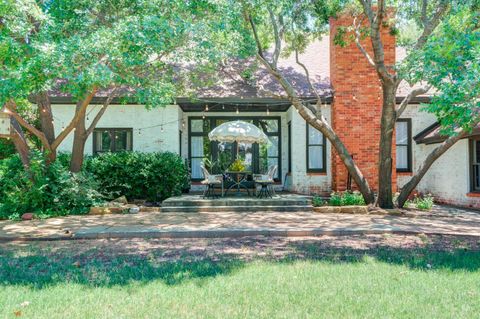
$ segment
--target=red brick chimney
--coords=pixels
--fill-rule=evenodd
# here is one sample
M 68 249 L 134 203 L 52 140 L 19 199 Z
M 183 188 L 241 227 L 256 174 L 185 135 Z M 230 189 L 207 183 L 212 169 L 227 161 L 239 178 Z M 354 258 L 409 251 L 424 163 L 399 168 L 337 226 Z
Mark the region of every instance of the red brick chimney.
M 344 48 L 333 43 L 338 26 L 351 26 L 354 18 L 349 15 L 343 15 L 330 20 L 330 73 L 334 96 L 332 107 L 332 126 L 354 158 L 356 162 L 368 180 L 371 187 L 376 190 L 378 189 L 378 159 L 382 97 L 382 91 L 376 71 L 367 61 L 365 57 L 353 41 Z M 339 191 L 346 190 L 348 175 L 345 167 L 337 154 L 333 151 L 332 162 L 332 189 Z M 389 33 L 389 27 L 382 28 L 382 36 L 384 47 L 386 65 L 395 63 L 395 37 Z M 368 52 L 373 56 L 370 37 L 360 41 Z M 396 171 L 394 168 L 393 173 L 393 189 L 396 189 Z M 395 169 L 395 153 L 392 154 L 394 161 L 393 166 Z

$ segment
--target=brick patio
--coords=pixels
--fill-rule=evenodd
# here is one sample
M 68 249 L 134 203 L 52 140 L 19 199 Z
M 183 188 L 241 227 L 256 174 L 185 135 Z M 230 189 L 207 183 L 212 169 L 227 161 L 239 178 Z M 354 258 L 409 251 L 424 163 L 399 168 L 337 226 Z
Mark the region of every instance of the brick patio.
M 42 240 L 108 238 L 133 238 L 150 237 L 154 238 L 225 237 L 234 237 L 258 235 L 283 236 L 304 236 L 389 233 L 408 234 L 422 233 L 429 234 L 480 236 L 480 215 L 477 211 L 437 205 L 432 212 L 426 213 L 418 212 L 409 217 L 377 215 L 321 214 L 313 212 L 242 212 L 238 213 L 228 212 L 174 213 L 151 212 L 129 215 L 77 216 L 18 222 L 0 221 L 0 240 Z

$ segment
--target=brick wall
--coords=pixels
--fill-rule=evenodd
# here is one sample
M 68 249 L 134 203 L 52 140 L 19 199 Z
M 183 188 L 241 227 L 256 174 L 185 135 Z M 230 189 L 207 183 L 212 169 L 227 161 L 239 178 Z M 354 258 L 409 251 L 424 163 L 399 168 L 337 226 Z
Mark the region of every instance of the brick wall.
M 334 91 L 334 101 L 332 105 L 332 126 L 345 144 L 373 188 L 378 189 L 378 149 L 380 134 L 380 125 L 382 98 L 382 92 L 379 79 L 376 72 L 363 55 L 353 41 L 345 47 L 341 47 L 333 43 L 338 26 L 351 26 L 353 17 L 345 15 L 330 20 L 330 71 L 331 81 Z M 347 181 L 347 171 L 337 153 L 332 152 L 332 190 L 345 190 Z M 395 37 L 389 34 L 388 28 L 383 28 L 382 33 L 386 64 L 395 64 Z M 362 43 L 368 52 L 372 52 L 370 39 L 366 38 Z M 393 173 L 393 189 L 396 190 L 396 173 L 394 168 Z M 395 161 L 395 151 L 392 155 Z

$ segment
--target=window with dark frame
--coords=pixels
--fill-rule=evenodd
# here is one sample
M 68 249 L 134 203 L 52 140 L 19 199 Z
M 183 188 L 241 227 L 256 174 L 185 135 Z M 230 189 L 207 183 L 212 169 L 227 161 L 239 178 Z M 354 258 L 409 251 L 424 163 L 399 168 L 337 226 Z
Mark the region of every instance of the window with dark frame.
M 288 130 L 288 168 L 288 173 L 291 173 L 292 171 L 292 145 L 291 126 L 291 122 L 288 122 L 288 126 L 287 124 Z
M 213 117 L 190 117 L 188 121 L 188 157 L 191 169 L 191 175 L 192 181 L 198 181 L 202 179 L 203 175 L 200 169 L 200 165 L 204 159 L 209 159 L 216 161 L 222 155 L 224 159 L 229 156 L 232 161 L 239 155 L 242 158 L 248 155 L 250 167 L 248 168 L 255 174 L 262 173 L 266 173 L 271 165 L 277 165 L 278 169 L 274 181 L 280 180 L 281 164 L 281 122 L 280 117 L 241 117 L 215 116 Z M 249 145 L 244 143 L 238 149 L 235 143 L 223 143 L 211 142 L 208 138 L 208 134 L 212 129 L 221 124 L 232 120 L 242 120 L 253 124 L 261 128 L 268 137 L 270 141 L 269 143 L 260 145 L 256 144 Z
M 326 172 L 326 139 L 324 135 L 319 131 L 307 123 L 306 135 L 307 143 L 307 157 L 306 155 L 307 172 Z
M 109 152 L 132 151 L 133 138 L 132 135 L 132 128 L 96 128 L 93 133 L 93 155 Z
M 396 125 L 396 132 L 395 130 L 396 138 L 396 168 L 397 172 L 412 172 L 412 159 L 411 161 L 412 153 L 412 136 L 411 119 L 398 119 Z
M 474 192 L 480 192 L 480 139 L 471 139 L 470 142 L 470 157 L 471 169 L 470 173 L 471 177 L 471 191 Z

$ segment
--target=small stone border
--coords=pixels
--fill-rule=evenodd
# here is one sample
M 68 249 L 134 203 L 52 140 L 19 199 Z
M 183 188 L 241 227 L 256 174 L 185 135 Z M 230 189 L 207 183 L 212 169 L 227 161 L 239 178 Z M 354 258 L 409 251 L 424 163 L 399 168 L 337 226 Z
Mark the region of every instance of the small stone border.
M 407 210 L 393 209 L 382 209 L 377 207 L 363 206 L 356 206 L 350 205 L 352 206 L 325 206 L 313 207 L 313 211 L 317 213 L 334 214 L 361 214 L 366 215 L 370 214 L 383 215 L 399 216 L 412 217 L 416 217 L 416 214 Z
M 313 237 L 326 235 L 331 236 L 366 235 L 399 234 L 397 235 L 440 235 L 459 236 L 480 237 L 480 233 L 476 234 L 467 234 L 460 232 L 452 232 L 432 231 L 424 230 L 420 231 L 404 230 L 398 228 L 386 229 L 357 229 L 351 228 L 329 229 L 319 229 L 301 229 L 275 230 L 271 229 L 247 230 L 203 230 L 181 231 L 124 231 L 92 233 L 82 233 L 66 235 L 57 235 L 37 237 L 29 237 L 25 236 L 13 237 L 0 237 L 0 243 L 5 242 L 25 242 L 48 241 L 77 240 L 114 239 L 153 238 L 164 239 L 187 238 L 235 238 L 256 236 L 277 237 Z

